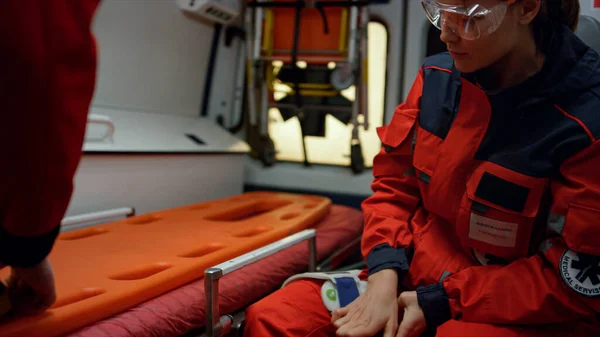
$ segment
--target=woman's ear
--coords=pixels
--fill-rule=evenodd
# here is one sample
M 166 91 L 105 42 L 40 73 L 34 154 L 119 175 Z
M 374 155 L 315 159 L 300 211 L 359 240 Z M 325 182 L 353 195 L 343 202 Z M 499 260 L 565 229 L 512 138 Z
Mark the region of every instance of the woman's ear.
M 540 10 L 541 6 L 541 0 L 521 0 L 516 4 L 519 8 L 518 12 L 519 18 L 518 20 L 520 24 L 529 25 L 535 18 L 538 14 Z

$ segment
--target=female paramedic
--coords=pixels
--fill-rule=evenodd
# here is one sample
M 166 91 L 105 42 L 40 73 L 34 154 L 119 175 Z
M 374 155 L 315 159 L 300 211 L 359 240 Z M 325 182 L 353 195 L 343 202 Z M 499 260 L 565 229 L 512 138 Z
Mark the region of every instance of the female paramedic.
M 368 269 L 360 276 L 368 281 L 365 291 L 342 275 L 326 276 L 326 283 L 312 275 L 297 279 L 247 310 L 246 336 L 372 336 L 382 331 L 385 337 L 450 336 L 597 336 L 600 325 L 600 117 L 600 57 L 573 34 L 580 13 L 577 0 L 421 0 L 428 19 L 441 30 L 441 38 L 450 52 L 426 58 L 405 102 L 397 107 L 389 125 L 377 129 L 384 147 L 374 160 L 373 195 L 363 203 L 365 222 L 362 246 Z M 328 301 L 342 304 L 337 310 Z
M 96 50 L 91 31 L 92 17 L 100 0 L 53 1 L 31 0 L 5 1 L 0 1 L 0 96 L 2 116 L 2 128 L 0 140 L 2 154 L 0 192 L 0 267 L 11 266 L 11 276 L 8 281 L 8 292 L 15 313 L 34 314 L 46 310 L 55 300 L 54 276 L 47 257 L 60 230 L 60 223 L 69 203 L 73 187 L 73 178 L 80 160 L 89 106 L 94 92 L 96 76 Z M 0 311 L 6 310 L 6 303 L 1 302 Z

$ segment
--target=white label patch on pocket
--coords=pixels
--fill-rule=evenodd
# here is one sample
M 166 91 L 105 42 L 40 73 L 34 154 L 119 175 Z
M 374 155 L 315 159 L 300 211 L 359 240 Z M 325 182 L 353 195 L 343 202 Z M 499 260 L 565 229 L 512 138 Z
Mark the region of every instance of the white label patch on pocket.
M 518 229 L 518 224 L 516 223 L 504 222 L 481 216 L 477 214 L 471 213 L 469 232 L 469 238 L 487 243 L 493 245 L 501 247 L 507 247 L 511 248 L 516 246 L 516 241 Z

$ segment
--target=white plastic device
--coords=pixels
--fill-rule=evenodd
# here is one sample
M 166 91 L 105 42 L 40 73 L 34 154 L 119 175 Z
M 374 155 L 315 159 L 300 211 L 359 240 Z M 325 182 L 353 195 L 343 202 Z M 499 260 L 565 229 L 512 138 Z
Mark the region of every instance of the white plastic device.
M 229 24 L 238 17 L 241 7 L 241 0 L 177 0 L 178 6 L 185 12 L 215 22 L 223 24 Z

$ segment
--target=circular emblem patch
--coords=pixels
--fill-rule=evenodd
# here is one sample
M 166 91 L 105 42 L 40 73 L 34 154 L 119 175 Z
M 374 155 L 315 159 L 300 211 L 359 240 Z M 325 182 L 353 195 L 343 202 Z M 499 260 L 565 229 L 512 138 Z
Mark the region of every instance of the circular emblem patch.
M 600 297 L 600 257 L 585 254 L 577 253 L 571 250 L 567 250 L 562 256 L 559 265 L 560 273 L 564 282 L 572 289 L 583 296 L 590 297 Z

